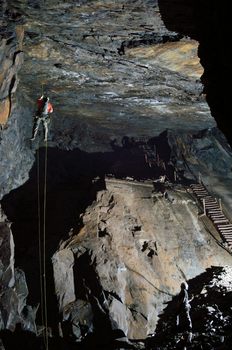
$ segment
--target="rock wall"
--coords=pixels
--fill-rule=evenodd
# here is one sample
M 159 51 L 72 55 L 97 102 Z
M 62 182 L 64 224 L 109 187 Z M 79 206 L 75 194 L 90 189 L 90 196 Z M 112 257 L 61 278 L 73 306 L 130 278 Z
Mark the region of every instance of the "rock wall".
M 166 199 L 154 192 L 152 184 L 139 183 L 113 179 L 107 179 L 106 184 L 106 190 L 98 193 L 96 201 L 88 208 L 83 216 L 83 227 L 77 235 L 73 234 L 69 240 L 63 243 L 53 259 L 55 284 L 60 310 L 65 320 L 75 323 L 78 328 L 84 319 L 75 319 L 70 310 L 76 309 L 75 314 L 78 314 L 77 302 L 84 299 L 86 303 L 94 304 L 89 295 L 94 296 L 99 308 L 103 310 L 113 329 L 121 330 L 125 336 L 131 339 L 143 339 L 150 333 L 154 332 L 158 318 L 168 300 L 178 292 L 181 282 L 192 278 L 204 272 L 206 268 L 213 266 L 221 266 L 232 263 L 231 255 L 220 247 L 214 238 L 210 236 L 203 223 L 198 216 L 199 209 L 193 197 L 179 186 L 168 193 L 170 198 Z
M 209 128 L 199 132 L 185 133 L 176 133 L 168 132 L 168 142 L 172 153 L 171 157 L 176 167 L 183 170 L 188 178 L 197 181 L 202 180 L 207 187 L 210 193 L 217 198 L 221 198 L 228 212 L 231 212 L 232 208 L 232 202 L 230 192 L 232 181 L 231 177 L 232 159 L 231 147 L 229 146 L 225 137 L 217 128 Z
M 29 171 L 34 159 L 32 152 L 26 143 L 27 123 L 28 112 L 25 105 L 23 95 L 21 101 L 16 92 L 18 81 L 18 72 L 22 65 L 23 61 L 23 42 L 24 30 L 21 20 L 21 16 L 15 11 L 10 11 L 7 6 L 7 2 L 3 1 L 1 5 L 0 14 L 1 18 L 0 39 L 0 199 L 7 193 L 13 189 L 21 185 L 27 180 Z M 14 267 L 14 255 L 15 247 L 10 223 L 2 211 L 0 203 L 0 330 L 5 329 L 13 331 L 16 325 L 20 323 L 23 329 L 36 332 L 35 319 L 36 311 L 26 304 L 26 300 L 28 293 L 25 275 L 23 271 Z
M 209 1 L 207 0 L 202 1 L 188 0 L 158 0 L 160 13 L 166 27 L 171 30 L 199 41 L 198 54 L 205 73 L 200 77 L 204 85 L 204 92 L 212 114 L 217 123 L 218 127 L 222 130 L 232 145 L 232 136 L 231 129 L 229 125 L 230 119 L 229 115 L 231 110 L 230 102 L 230 92 L 227 88 L 230 84 L 231 79 L 230 66 L 230 56 L 228 43 L 230 35 L 229 33 L 230 21 L 226 0 L 222 1 L 219 6 L 216 0 Z
M 12 232 L 10 228 L 11 224 L 7 219 L 5 215 L 0 210 L 0 330 L 6 329 L 12 331 L 14 331 L 17 324 L 21 325 L 22 329 L 36 333 L 36 327 L 35 323 L 36 309 L 26 304 L 26 299 L 28 295 L 28 291 L 24 271 L 14 267 L 14 249 L 15 249 Z
M 0 128 L 1 126 L 0 135 L 0 198 L 14 188 L 19 186 L 27 180 L 29 171 L 34 159 L 28 143 L 26 139 L 30 137 L 28 123 L 31 127 L 31 122 L 29 122 L 29 112 L 27 108 L 27 98 L 22 94 L 20 99 L 16 91 L 18 83 L 18 74 L 23 62 L 23 42 L 24 30 L 20 16 L 17 12 L 8 10 L 6 2 L 4 2 L 1 9 L 1 13 L 0 50 Z
M 19 69 L 22 64 L 23 60 L 23 46 L 24 28 L 22 24 L 17 24 L 18 21 L 14 22 L 14 13 L 8 10 L 6 2 L 4 0 L 1 10 L 1 30 L 0 35 L 1 39 L 0 46 L 0 111 L 0 123 L 1 127 L 5 126 L 10 115 L 12 102 L 11 103 L 12 95 L 16 90 L 18 81 L 17 74 Z

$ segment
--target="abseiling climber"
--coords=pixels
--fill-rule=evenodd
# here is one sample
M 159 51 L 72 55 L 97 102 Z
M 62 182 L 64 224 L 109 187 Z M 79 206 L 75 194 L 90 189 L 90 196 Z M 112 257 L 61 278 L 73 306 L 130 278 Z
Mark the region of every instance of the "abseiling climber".
M 49 101 L 49 97 L 44 96 L 42 95 L 37 101 L 38 110 L 37 111 L 34 122 L 33 131 L 33 135 L 31 139 L 29 140 L 35 140 L 35 138 L 38 132 L 41 121 L 43 123 L 44 131 L 44 141 L 47 142 L 48 132 L 48 126 L 50 122 L 50 118 L 49 113 L 50 115 L 53 111 L 53 107 L 51 103 Z

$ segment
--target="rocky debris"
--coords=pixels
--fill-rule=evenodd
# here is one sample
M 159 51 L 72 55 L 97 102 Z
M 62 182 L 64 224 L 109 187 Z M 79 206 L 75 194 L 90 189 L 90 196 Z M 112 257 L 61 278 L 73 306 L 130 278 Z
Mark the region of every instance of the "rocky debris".
M 215 290 L 220 292 L 226 290 L 227 294 L 228 293 L 232 291 L 232 270 L 230 266 L 224 266 L 223 269 L 219 269 L 214 272 L 213 279 L 211 280 L 209 284 L 209 288 L 211 288 Z
M 93 332 L 93 317 L 94 319 L 93 311 L 91 303 L 85 300 L 78 299 L 75 302 L 67 304 L 64 310 L 63 320 L 62 325 L 62 338 L 69 339 L 80 342 L 86 339 L 87 336 Z
M 210 268 L 203 274 L 189 281 L 189 293 L 193 295 L 194 299 L 191 303 L 191 310 L 190 312 L 193 324 L 192 339 L 191 343 L 187 343 L 187 349 L 230 349 L 232 336 L 231 331 L 232 311 L 230 306 L 232 298 L 231 290 L 232 286 L 231 277 L 232 270 L 229 265 L 224 267 L 214 267 Z M 185 334 L 184 329 L 180 329 L 175 326 L 176 304 L 176 298 L 174 298 L 161 315 L 154 337 L 148 338 L 147 349 L 156 349 L 163 350 L 176 348 L 177 349 L 183 349 Z
M 7 220 L 4 214 L 1 211 L 0 216 L 0 330 L 7 330 L 14 331 L 17 324 L 21 324 L 22 329 L 35 333 L 36 333 L 36 326 L 35 322 L 36 314 L 36 308 L 26 305 L 26 299 L 28 295 L 28 291 L 24 271 L 14 267 L 14 243 L 12 233 L 10 228 L 11 224 Z

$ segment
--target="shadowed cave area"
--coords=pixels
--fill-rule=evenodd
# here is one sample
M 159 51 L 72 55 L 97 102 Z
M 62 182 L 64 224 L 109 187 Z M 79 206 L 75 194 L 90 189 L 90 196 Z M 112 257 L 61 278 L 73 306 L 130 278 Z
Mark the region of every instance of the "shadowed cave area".
M 161 15 L 166 27 L 171 30 L 193 38 L 199 42 L 198 53 L 204 72 L 201 78 L 204 88 L 204 92 L 212 114 L 216 121 L 218 126 L 226 136 L 231 145 L 232 143 L 232 132 L 230 126 L 231 122 L 230 113 L 231 115 L 230 96 L 231 66 L 230 61 L 230 21 L 228 8 L 228 4 L 226 0 L 221 1 L 219 5 L 216 0 L 162 0 L 158 0 Z

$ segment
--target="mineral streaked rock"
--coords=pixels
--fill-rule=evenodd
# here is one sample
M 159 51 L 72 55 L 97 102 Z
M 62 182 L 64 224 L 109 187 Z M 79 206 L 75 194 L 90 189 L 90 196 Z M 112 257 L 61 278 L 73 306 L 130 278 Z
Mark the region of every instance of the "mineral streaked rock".
M 29 146 L 29 139 L 31 136 L 31 130 L 27 129 L 29 124 L 32 128 L 32 119 L 30 115 L 30 111 L 26 108 L 19 106 L 18 98 L 12 101 L 11 115 L 7 122 L 7 126 L 4 130 L 0 131 L 0 198 L 7 193 L 21 185 L 28 179 L 30 170 L 34 161 L 33 151 Z M 24 102 L 24 96 L 21 100 L 22 105 Z
M 8 118 L 10 114 L 10 101 L 9 96 L 8 98 L 4 99 L 6 100 L 0 101 L 0 123 L 1 125 L 5 125 L 7 122 Z
M 92 151 L 109 149 L 109 144 L 112 137 L 151 135 L 157 135 L 167 128 L 186 130 L 193 128 L 198 130 L 216 125 L 202 93 L 203 87 L 199 80 L 202 71 L 197 54 L 197 42 L 186 38 L 181 40 L 179 35 L 166 29 L 161 19 L 157 2 L 148 0 L 141 2 L 109 1 L 83 2 L 75 6 L 70 2 L 55 4 L 52 0 L 47 0 L 45 10 L 42 2 L 37 9 L 36 4 L 25 7 L 21 1 L 17 2 L 23 9 L 26 14 L 25 35 L 25 62 L 21 75 L 22 89 L 30 98 L 28 105 L 33 111 L 34 107 L 31 102 L 40 93 L 42 84 L 45 92 L 49 94 L 55 105 L 51 137 L 55 144 L 58 139 L 60 148 L 71 149 L 78 147 L 84 150 Z
M 16 92 L 18 81 L 18 72 L 23 62 L 22 42 L 24 35 L 24 27 L 20 24 L 16 24 L 11 22 L 7 22 L 8 17 L 6 15 L 2 17 L 7 24 L 0 33 L 0 128 L 3 130 L 0 130 L 0 198 L 14 188 L 19 186 L 27 180 L 29 171 L 32 165 L 34 158 L 30 149 L 27 140 L 31 135 L 30 129 L 32 121 L 28 112 L 26 105 L 26 97 L 25 95 L 20 99 Z
M 17 85 L 18 81 L 17 74 L 23 62 L 22 44 L 24 35 L 24 29 L 22 25 L 19 25 L 15 27 L 13 32 L 5 30 L 4 37 L 0 36 L 1 40 L 0 45 L 0 125 L 5 126 L 10 115 L 11 109 L 11 99 L 12 95 L 16 90 Z
M 128 50 L 128 57 L 136 60 L 137 61 L 146 62 L 146 58 L 150 60 L 150 64 L 154 67 L 155 65 L 161 67 L 170 69 L 171 71 L 178 72 L 194 79 L 200 79 L 203 73 L 203 69 L 200 63 L 200 61 L 197 55 L 198 46 L 198 42 L 193 40 L 182 39 L 181 41 L 175 42 L 170 42 L 162 44 L 147 46 L 149 47 L 141 47 Z

